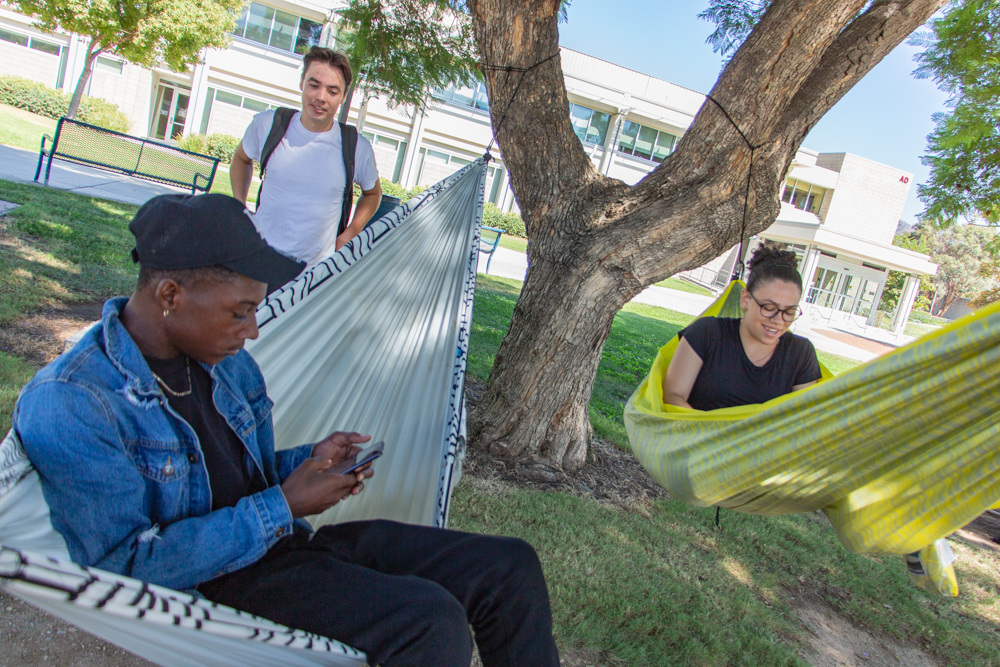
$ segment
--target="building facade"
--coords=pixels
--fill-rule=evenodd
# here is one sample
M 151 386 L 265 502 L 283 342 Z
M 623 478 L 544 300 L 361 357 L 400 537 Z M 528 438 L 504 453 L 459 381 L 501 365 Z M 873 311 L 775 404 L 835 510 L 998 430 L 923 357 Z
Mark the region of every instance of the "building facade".
M 775 224 L 753 243 L 767 240 L 788 244 L 800 255 L 800 267 L 807 285 L 802 304 L 812 318 L 854 327 L 875 324 L 879 300 L 890 268 L 910 275 L 893 326 L 906 321 L 920 276 L 937 269 L 925 256 L 890 245 L 913 175 L 851 154 L 820 154 L 803 149 L 796 157 L 781 193 L 781 212 Z M 340 0 L 253 0 L 243 9 L 228 49 L 206 51 L 201 64 L 181 74 L 160 67 L 149 71 L 107 55 L 99 56 L 86 93 L 116 103 L 131 120 L 130 133 L 168 141 L 180 135 L 221 133 L 241 137 L 255 113 L 279 106 L 299 106 L 302 56 L 311 45 L 332 45 L 336 34 L 334 11 L 345 4 Z M 568 110 L 574 130 L 598 171 L 632 185 L 639 181 L 671 154 L 706 98 L 701 93 L 568 49 L 560 50 L 570 105 Z M 484 85 L 433 90 L 426 109 L 390 109 L 383 100 L 354 97 L 350 118 L 372 142 L 381 175 L 406 187 L 431 184 L 484 154 L 492 136 L 488 101 Z M 0 74 L 14 74 L 72 91 L 82 69 L 87 39 L 72 34 L 43 34 L 31 26 L 31 19 L 0 5 Z M 487 176 L 487 199 L 505 211 L 518 210 L 502 158 L 496 151 Z M 737 256 L 735 249 L 686 276 L 714 288 L 727 283 Z

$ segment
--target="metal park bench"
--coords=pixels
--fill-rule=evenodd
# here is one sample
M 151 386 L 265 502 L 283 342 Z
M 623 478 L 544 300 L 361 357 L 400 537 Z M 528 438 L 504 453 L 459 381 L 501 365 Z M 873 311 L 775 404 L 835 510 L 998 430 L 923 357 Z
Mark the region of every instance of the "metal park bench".
M 491 262 L 504 230 L 485 226 L 481 226 L 480 249 L 480 254 L 484 253 L 489 256 L 487 263 L 486 272 L 488 275 Z
M 48 184 L 53 157 L 113 172 L 161 183 L 191 188 L 192 195 L 198 191 L 206 192 L 211 188 L 220 159 L 188 151 L 154 141 L 132 136 L 63 117 L 58 122 L 54 136 L 43 135 L 34 181 L 38 180 L 43 161 L 47 157 L 44 183 Z

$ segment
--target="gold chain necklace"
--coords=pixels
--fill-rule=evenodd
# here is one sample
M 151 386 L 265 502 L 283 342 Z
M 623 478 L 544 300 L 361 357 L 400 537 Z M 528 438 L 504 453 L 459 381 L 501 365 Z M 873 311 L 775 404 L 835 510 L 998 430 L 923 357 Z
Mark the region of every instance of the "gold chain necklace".
M 154 372 L 152 374 L 162 388 L 175 397 L 184 397 L 192 394 L 193 388 L 190 369 L 190 357 L 186 357 L 186 362 L 187 378 L 189 387 L 186 391 L 178 392 L 169 387 L 163 379 Z

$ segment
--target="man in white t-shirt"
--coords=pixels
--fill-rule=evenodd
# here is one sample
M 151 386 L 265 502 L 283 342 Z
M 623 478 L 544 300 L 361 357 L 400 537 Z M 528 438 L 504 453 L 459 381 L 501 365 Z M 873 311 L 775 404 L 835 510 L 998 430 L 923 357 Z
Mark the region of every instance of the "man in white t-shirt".
M 335 118 L 352 80 L 350 63 L 344 54 L 314 46 L 304 58 L 300 87 L 302 91 L 302 111 L 294 114 L 283 137 L 267 161 L 265 182 L 256 211 L 257 229 L 269 244 L 284 253 L 312 265 L 324 259 L 360 233 L 380 204 L 382 192 L 373 150 L 367 139 L 358 135 L 353 178 L 362 190 L 351 223 L 339 232 L 346 176 L 342 147 L 341 129 Z M 255 115 L 235 153 L 230 168 L 233 196 L 245 204 L 253 173 L 253 161 L 259 161 L 275 115 L 274 109 Z

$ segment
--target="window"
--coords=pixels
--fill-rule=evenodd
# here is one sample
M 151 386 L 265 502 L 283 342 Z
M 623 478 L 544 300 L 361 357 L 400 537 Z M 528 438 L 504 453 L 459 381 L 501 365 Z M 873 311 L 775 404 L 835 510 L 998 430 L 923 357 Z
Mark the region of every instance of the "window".
M 265 102 L 246 97 L 233 93 L 221 90 L 217 90 L 214 97 L 215 101 L 221 102 L 235 106 L 240 107 L 256 112 L 266 111 L 271 108 L 274 108 L 278 105 L 271 105 Z M 211 94 L 212 89 L 210 89 L 209 98 Z
M 28 46 L 29 38 L 28 36 L 22 34 L 0 29 L 0 40 L 5 41 L 26 47 Z
M 618 151 L 624 153 L 659 163 L 672 153 L 676 140 L 675 135 L 630 121 L 625 121 L 619 135 Z
M 489 104 L 485 84 L 479 81 L 474 87 L 464 86 L 457 86 L 453 84 L 446 89 L 434 89 L 432 94 L 435 98 L 458 105 L 467 106 L 481 110 L 489 111 Z
M 57 56 L 59 56 L 61 51 L 61 47 L 60 45 L 47 42 L 32 38 L 29 43 L 30 48 Z
M 569 108 L 571 121 L 574 131 L 582 142 L 603 147 L 610 122 L 610 115 L 575 103 L 570 103 Z
M 98 56 L 95 63 L 94 68 L 95 71 L 100 71 L 119 75 L 123 73 L 123 69 L 124 63 L 121 61 L 101 56 Z
M 244 9 L 232 34 L 274 48 L 303 55 L 313 46 L 319 44 L 322 28 L 322 24 L 252 1 Z
M 818 216 L 822 207 L 826 192 L 824 188 L 790 178 L 786 183 L 781 200 L 791 204 L 796 208 L 812 213 Z
M 4 41 L 29 48 L 46 53 L 57 56 L 61 54 L 62 49 L 61 45 L 7 30 L 0 28 L 0 41 Z
M 376 134 L 366 130 L 361 133 L 373 146 L 377 165 L 381 175 L 398 184 L 407 147 L 407 142 Z

